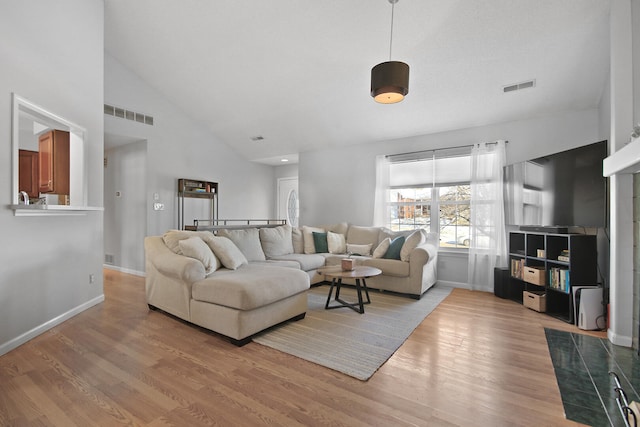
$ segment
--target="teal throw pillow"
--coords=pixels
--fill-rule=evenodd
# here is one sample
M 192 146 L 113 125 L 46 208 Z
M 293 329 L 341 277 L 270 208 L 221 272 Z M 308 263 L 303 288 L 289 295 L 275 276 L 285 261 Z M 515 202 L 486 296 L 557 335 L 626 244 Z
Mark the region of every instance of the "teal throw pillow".
M 327 253 L 329 252 L 327 239 L 327 234 L 326 232 L 322 233 L 318 232 L 312 232 L 313 236 L 314 244 L 316 253 Z
M 387 251 L 383 257 L 383 258 L 388 259 L 394 259 L 401 260 L 400 254 L 403 244 L 404 246 L 405 238 L 404 236 L 399 236 L 392 240 Z

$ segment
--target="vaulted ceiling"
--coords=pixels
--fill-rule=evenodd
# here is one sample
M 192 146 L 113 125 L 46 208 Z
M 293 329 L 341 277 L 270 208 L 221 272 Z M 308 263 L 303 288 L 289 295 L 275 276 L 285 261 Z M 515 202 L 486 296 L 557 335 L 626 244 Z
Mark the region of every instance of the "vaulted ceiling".
M 597 108 L 609 74 L 609 0 L 400 0 L 395 6 L 392 59 L 406 62 L 411 66 L 409 94 L 401 104 L 377 105 L 369 95 L 371 67 L 388 59 L 392 5 L 386 0 L 232 0 L 105 0 L 105 50 L 248 160 L 277 165 L 280 158 L 327 147 L 366 143 L 528 118 L 564 111 Z M 535 87 L 504 94 L 502 87 L 534 79 Z M 259 135 L 265 139 L 253 141 Z

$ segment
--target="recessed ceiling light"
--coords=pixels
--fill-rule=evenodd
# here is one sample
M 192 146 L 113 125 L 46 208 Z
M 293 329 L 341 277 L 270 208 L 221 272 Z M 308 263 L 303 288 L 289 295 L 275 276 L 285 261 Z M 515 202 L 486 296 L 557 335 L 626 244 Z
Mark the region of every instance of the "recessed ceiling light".
M 289 160 L 285 158 L 283 158 L 282 157 L 281 162 L 288 162 Z
M 253 141 L 256 142 L 264 140 L 264 137 L 260 135 L 256 135 L 258 136 L 254 136 L 250 138 L 252 142 Z

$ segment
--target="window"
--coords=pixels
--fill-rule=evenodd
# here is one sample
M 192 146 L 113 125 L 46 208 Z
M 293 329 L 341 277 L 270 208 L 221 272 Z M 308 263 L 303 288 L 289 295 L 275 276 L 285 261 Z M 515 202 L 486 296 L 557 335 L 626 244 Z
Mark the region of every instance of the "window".
M 468 248 L 470 243 L 470 231 L 469 227 L 470 221 L 470 184 L 439 187 L 439 225 L 440 247 L 464 247 Z
M 396 231 L 424 228 L 429 230 L 430 226 L 431 212 L 432 188 L 399 188 L 390 190 L 390 211 L 391 211 L 389 228 Z
M 469 148 L 462 150 L 449 150 L 437 157 L 430 153 L 430 158 L 425 158 L 413 159 L 402 156 L 390 156 L 389 172 L 388 213 L 387 227 L 395 231 L 423 228 L 428 232 L 438 234 L 441 248 L 468 248 L 470 243 L 470 161 Z

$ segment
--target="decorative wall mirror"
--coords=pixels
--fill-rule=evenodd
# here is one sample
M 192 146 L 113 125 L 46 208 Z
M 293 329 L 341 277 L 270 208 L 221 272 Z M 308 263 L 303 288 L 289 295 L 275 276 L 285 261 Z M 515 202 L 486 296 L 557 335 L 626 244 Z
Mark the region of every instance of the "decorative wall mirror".
M 12 207 L 17 214 L 28 212 L 88 210 L 87 206 L 86 135 L 85 129 L 57 115 L 52 113 L 13 93 L 12 141 L 13 163 Z

